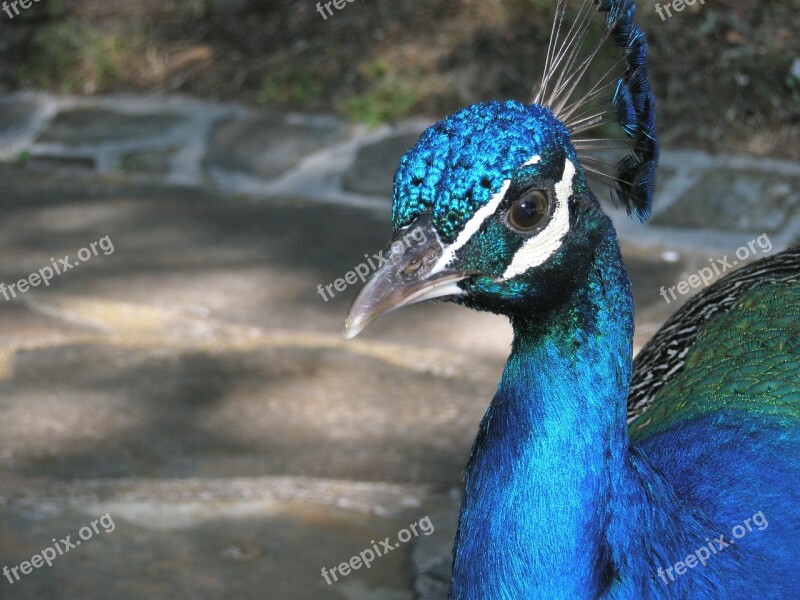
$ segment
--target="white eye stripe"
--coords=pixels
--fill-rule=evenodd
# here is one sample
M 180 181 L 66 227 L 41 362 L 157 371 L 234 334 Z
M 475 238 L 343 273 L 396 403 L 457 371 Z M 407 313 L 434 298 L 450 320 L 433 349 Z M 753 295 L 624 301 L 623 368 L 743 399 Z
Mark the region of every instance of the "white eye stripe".
M 504 180 L 503 184 L 500 190 L 492 196 L 488 203 L 477 210 L 473 216 L 466 224 L 453 243 L 443 249 L 443 254 L 432 269 L 430 274 L 435 274 L 441 271 L 452 262 L 458 250 L 462 248 L 480 228 L 486 220 L 490 218 L 496 211 L 509 189 L 511 184 L 511 180 Z M 537 164 L 541 161 L 541 157 L 537 155 L 526 162 L 523 166 L 528 166 Z
M 523 164 L 523 168 L 524 167 L 530 166 L 538 164 L 541 160 L 541 156 L 537 155 L 533 157 L 530 160 Z
M 435 274 L 443 269 L 454 259 L 456 252 L 464 246 L 474 234 L 478 231 L 485 220 L 492 216 L 505 196 L 511 184 L 511 180 L 505 180 L 500 190 L 492 197 L 488 203 L 480 208 L 466 224 L 454 242 L 443 249 L 443 253 L 430 273 Z
M 506 280 L 517 276 L 532 268 L 540 265 L 547 261 L 560 247 L 564 237 L 569 229 L 569 212 L 568 201 L 572 193 L 572 184 L 576 169 L 574 164 L 568 158 L 565 162 L 564 172 L 561 181 L 555 185 L 556 206 L 551 220 L 541 233 L 525 241 L 522 247 L 518 249 L 503 275 L 502 279 Z

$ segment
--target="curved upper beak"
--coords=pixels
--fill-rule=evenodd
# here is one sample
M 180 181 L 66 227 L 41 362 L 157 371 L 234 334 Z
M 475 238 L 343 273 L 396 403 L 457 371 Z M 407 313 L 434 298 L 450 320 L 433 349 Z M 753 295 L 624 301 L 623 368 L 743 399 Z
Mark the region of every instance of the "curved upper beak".
M 355 337 L 370 323 L 385 314 L 400 307 L 436 298 L 464 294 L 457 283 L 475 274 L 450 270 L 438 270 L 433 274 L 433 268 L 442 256 L 442 248 L 435 231 L 430 224 L 430 219 L 426 215 L 395 234 L 391 244 L 382 254 L 384 262 L 372 276 L 352 303 L 344 325 L 343 336 L 348 339 Z

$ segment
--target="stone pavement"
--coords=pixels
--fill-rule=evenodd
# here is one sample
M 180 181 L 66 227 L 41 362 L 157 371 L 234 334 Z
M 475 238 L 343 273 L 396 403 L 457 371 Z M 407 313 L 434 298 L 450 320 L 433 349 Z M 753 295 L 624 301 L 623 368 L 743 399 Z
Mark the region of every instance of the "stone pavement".
M 0 577 L 0 599 L 382 599 L 443 598 L 461 474 L 477 424 L 493 393 L 511 334 L 502 319 L 449 305 L 416 306 L 381 320 L 355 341 L 344 342 L 338 332 L 357 285 L 325 302 L 316 289 L 339 278 L 387 242 L 391 175 L 399 158 L 427 123 L 418 119 L 370 131 L 327 117 L 280 115 L 177 97 L 58 98 L 26 93 L 0 99 L 0 281 L 7 286 L 68 255 L 75 268 L 0 305 L 0 566 L 14 567 L 69 534 L 75 542 L 81 529 L 108 512 L 116 525 L 12 584 Z M 777 161 L 667 149 L 653 218 L 646 228 L 615 215 L 635 291 L 638 349 L 686 296 L 668 305 L 659 292 L 687 279 L 714 258 L 726 256 L 766 233 L 775 252 L 800 236 L 800 165 Z M 428 515 L 435 528 L 329 586 L 320 574 Z M 107 236 L 114 252 L 78 253 Z

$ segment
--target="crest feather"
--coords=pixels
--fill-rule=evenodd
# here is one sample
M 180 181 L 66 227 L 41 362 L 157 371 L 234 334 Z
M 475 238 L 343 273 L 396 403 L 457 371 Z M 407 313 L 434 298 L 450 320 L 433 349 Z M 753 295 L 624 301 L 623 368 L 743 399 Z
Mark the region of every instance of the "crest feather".
M 644 222 L 651 212 L 659 154 L 659 144 L 656 129 L 655 98 L 648 78 L 647 67 L 648 44 L 645 32 L 635 23 L 636 7 L 634 0 L 582 0 L 572 23 L 568 30 L 564 23 L 568 0 L 558 0 L 542 80 L 532 102 L 548 108 L 566 125 L 587 174 L 610 185 L 616 202 Z M 614 65 L 579 98 L 573 97 L 595 57 L 610 39 L 621 51 L 621 55 Z M 592 18 L 598 12 L 606 14 L 604 31 L 598 43 L 587 48 L 585 42 Z M 605 157 L 610 150 L 623 150 L 625 155 L 612 163 Z M 608 135 L 609 125 L 618 125 L 622 135 Z

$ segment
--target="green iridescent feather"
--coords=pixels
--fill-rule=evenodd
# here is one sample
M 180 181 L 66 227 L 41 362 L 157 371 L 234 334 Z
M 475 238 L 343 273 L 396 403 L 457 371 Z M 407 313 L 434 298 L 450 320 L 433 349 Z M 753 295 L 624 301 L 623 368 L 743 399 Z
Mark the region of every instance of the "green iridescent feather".
M 778 419 L 787 426 L 800 422 L 800 391 L 797 387 L 797 374 L 800 370 L 800 288 L 794 282 L 773 282 L 754 289 L 743 295 L 730 310 L 705 326 L 687 356 L 685 367 L 656 394 L 652 406 L 629 425 L 629 432 L 634 441 L 645 439 L 679 423 L 720 411 L 744 412 L 754 417 Z

